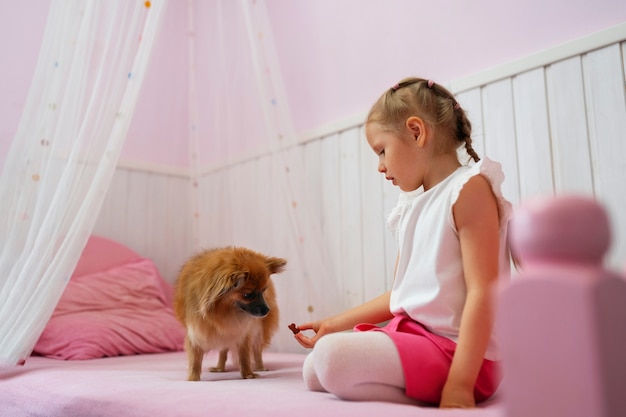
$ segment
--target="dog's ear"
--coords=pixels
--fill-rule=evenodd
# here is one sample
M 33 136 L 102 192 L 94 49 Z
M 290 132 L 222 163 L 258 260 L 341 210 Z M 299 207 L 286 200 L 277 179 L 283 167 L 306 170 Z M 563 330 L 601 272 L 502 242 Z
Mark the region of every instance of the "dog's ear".
M 266 264 L 271 274 L 279 273 L 284 271 L 284 268 L 287 263 L 288 262 L 284 259 L 275 257 L 267 257 L 266 260 Z
M 238 289 L 243 286 L 248 276 L 248 272 L 237 272 L 232 274 L 231 275 L 232 288 L 234 289 Z

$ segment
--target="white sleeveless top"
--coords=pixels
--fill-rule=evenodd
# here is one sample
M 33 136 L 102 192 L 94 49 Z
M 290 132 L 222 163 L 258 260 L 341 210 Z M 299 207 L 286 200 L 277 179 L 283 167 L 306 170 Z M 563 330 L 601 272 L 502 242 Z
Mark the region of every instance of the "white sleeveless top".
M 499 207 L 500 229 L 499 280 L 509 280 L 510 262 L 507 240 L 507 226 L 512 210 L 511 204 L 503 198 L 500 187 L 504 179 L 500 164 L 485 158 L 471 166 L 461 166 L 448 177 L 426 192 L 421 187 L 416 191 L 400 193 L 398 204 L 389 215 L 387 223 L 399 244 L 399 255 L 395 279 L 391 294 L 390 309 L 393 314 L 404 313 L 433 332 L 457 342 L 461 317 L 466 296 L 466 291 L 459 239 L 454 220 L 452 209 L 465 183 L 475 175 L 483 175 L 490 182 Z M 485 357 L 490 360 L 499 360 L 499 353 L 494 329 Z

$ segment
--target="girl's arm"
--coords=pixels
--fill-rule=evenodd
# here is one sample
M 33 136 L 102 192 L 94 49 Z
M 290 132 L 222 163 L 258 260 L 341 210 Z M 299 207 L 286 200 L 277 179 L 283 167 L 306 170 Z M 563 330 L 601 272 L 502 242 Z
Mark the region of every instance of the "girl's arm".
M 443 392 L 440 407 L 475 407 L 473 391 L 491 335 L 494 320 L 492 290 L 498 276 L 499 238 L 499 226 L 498 205 L 489 183 L 483 176 L 475 176 L 468 181 L 461 191 L 453 210 L 456 225 L 459 235 L 467 293 L 460 326 L 458 344 Z
M 312 337 L 308 337 L 299 332 L 294 336 L 301 345 L 307 348 L 312 348 L 319 339 L 325 334 L 347 330 L 351 329 L 357 324 L 365 322 L 372 323 L 379 323 L 388 320 L 392 318 L 392 314 L 389 309 L 390 291 L 389 291 L 363 304 L 336 315 L 323 320 L 299 325 L 297 329 L 304 330 L 314 330 L 316 334 Z

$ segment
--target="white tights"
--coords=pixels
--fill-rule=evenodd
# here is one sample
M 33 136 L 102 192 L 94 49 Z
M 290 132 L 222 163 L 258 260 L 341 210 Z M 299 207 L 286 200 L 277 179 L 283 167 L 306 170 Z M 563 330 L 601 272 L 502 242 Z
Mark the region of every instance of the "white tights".
M 405 381 L 400 358 L 394 343 L 386 334 L 376 331 L 341 333 L 330 334 L 323 337 L 317 342 L 313 352 L 308 355 L 303 366 L 303 375 L 305 383 L 310 390 L 315 391 L 330 392 L 341 399 L 357 401 L 380 401 L 411 404 L 420 404 L 405 395 Z

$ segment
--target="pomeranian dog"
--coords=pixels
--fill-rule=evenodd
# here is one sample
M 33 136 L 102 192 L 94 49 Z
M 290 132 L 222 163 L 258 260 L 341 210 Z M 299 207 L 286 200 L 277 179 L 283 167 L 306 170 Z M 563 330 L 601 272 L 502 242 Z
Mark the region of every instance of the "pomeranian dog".
M 254 378 L 258 376 L 254 371 L 265 370 L 262 358 L 262 352 L 268 345 L 278 326 L 278 310 L 275 292 L 270 276 L 283 271 L 287 261 L 281 258 L 267 256 L 242 247 L 226 247 L 204 251 L 192 257 L 183 265 L 176 281 L 174 301 L 174 307 L 177 318 L 182 322 L 186 329 L 185 349 L 188 357 L 188 381 L 199 381 L 203 358 L 206 352 L 219 349 L 219 359 L 216 367 L 209 369 L 213 372 L 224 372 L 229 349 L 234 363 L 238 363 L 242 378 Z M 251 366 L 254 359 L 254 370 Z

